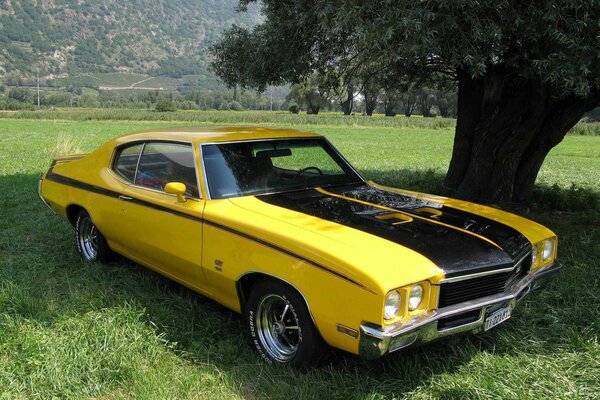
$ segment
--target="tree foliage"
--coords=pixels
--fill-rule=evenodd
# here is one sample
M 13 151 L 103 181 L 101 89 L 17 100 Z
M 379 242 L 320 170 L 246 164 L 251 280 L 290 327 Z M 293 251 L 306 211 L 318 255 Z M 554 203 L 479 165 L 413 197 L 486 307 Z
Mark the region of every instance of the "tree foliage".
M 300 81 L 315 71 L 324 76 L 336 76 L 344 83 L 364 67 L 375 65 L 393 82 L 404 80 L 419 86 L 421 82 L 458 85 L 456 140 L 445 188 L 455 195 L 483 200 L 522 200 L 530 193 L 541 164 L 549 150 L 561 141 L 568 130 L 585 112 L 600 104 L 600 3 L 596 0 L 534 0 L 530 1 L 484 0 L 431 1 L 385 0 L 362 1 L 318 0 L 295 2 L 261 0 L 264 21 L 252 29 L 232 28 L 213 48 L 213 65 L 236 58 L 238 49 L 243 48 L 243 68 L 230 63 L 227 74 L 217 71 L 220 77 L 235 77 L 242 86 L 262 88 L 266 85 Z M 383 86 L 386 100 L 398 94 L 398 86 Z M 241 0 L 243 8 L 253 0 Z

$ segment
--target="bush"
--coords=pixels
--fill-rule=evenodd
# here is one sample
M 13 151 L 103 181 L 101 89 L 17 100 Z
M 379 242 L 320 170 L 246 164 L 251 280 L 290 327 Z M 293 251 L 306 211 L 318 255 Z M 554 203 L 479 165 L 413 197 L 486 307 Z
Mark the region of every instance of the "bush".
M 300 109 L 298 105 L 296 104 L 291 104 L 288 109 L 291 113 L 296 114 L 298 114 L 300 111 Z
M 8 95 L 9 99 L 13 99 L 20 102 L 27 103 L 33 103 L 34 95 L 32 91 L 28 89 L 22 88 L 11 88 L 9 91 Z
M 229 105 L 229 109 L 235 111 L 243 111 L 244 109 L 244 108 L 240 102 L 236 101 L 232 101 Z
M 172 112 L 176 111 L 176 106 L 174 102 L 170 99 L 166 97 L 161 97 L 163 98 L 159 98 L 157 102 L 155 107 L 155 111 L 160 112 Z
M 33 105 L 30 103 L 26 103 L 20 102 L 16 100 L 8 98 L 9 99 L 0 99 L 0 109 L 5 110 L 16 111 L 23 110 L 27 111 L 31 111 L 35 109 Z

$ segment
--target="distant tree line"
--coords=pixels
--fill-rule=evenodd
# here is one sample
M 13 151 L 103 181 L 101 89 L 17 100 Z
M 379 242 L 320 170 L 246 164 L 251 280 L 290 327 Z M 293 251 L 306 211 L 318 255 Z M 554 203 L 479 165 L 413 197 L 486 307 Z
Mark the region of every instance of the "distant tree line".
M 84 87 L 73 84 L 60 88 L 53 88 L 43 87 L 40 93 L 40 107 L 75 107 L 98 108 L 126 108 L 153 109 L 159 104 L 163 111 L 168 111 L 172 108 L 186 110 L 286 110 L 290 107 L 283 95 L 279 93 L 271 102 L 271 97 L 253 92 L 247 91 L 236 94 L 230 90 L 208 90 L 190 89 L 184 92 L 170 92 L 154 90 L 132 92 L 127 92 L 100 90 L 95 92 L 85 91 Z M 7 84 L 0 84 L 0 109 L 9 110 L 16 110 L 33 109 L 37 104 L 37 90 L 33 87 L 13 87 Z
M 419 86 L 413 83 L 403 82 L 388 83 L 376 76 L 364 76 L 345 82 L 333 82 L 318 74 L 314 73 L 299 83 L 293 84 L 287 98 L 290 103 L 290 112 L 306 111 L 307 114 L 317 114 L 323 110 L 340 110 L 346 115 L 361 113 L 368 116 L 372 116 L 374 112 L 379 113 L 392 117 L 399 114 L 409 117 L 416 113 L 426 117 L 456 117 L 457 97 L 455 91 L 451 88 L 438 87 L 433 89 L 425 85 Z

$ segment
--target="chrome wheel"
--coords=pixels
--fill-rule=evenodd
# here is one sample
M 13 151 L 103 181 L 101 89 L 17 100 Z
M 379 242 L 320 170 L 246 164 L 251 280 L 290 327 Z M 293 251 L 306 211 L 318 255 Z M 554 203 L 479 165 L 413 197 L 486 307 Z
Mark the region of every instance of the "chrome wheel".
M 81 219 L 78 228 L 78 239 L 80 248 L 83 255 L 87 260 L 96 260 L 98 253 L 98 232 L 96 227 L 88 216 Z
M 256 312 L 256 326 L 260 342 L 270 357 L 279 362 L 288 362 L 295 356 L 300 342 L 301 334 L 297 317 L 292 305 L 285 297 L 273 294 L 268 294 L 261 299 Z

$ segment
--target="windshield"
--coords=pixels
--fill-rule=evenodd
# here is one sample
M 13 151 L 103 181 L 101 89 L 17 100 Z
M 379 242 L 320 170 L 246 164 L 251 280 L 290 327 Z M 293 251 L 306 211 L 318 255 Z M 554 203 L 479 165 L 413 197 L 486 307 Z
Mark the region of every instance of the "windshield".
M 271 140 L 202 145 L 202 150 L 204 165 L 210 193 L 213 199 L 298 190 L 323 186 L 358 183 L 363 181 L 332 147 L 328 142 L 320 138 L 314 139 L 303 139 Z

